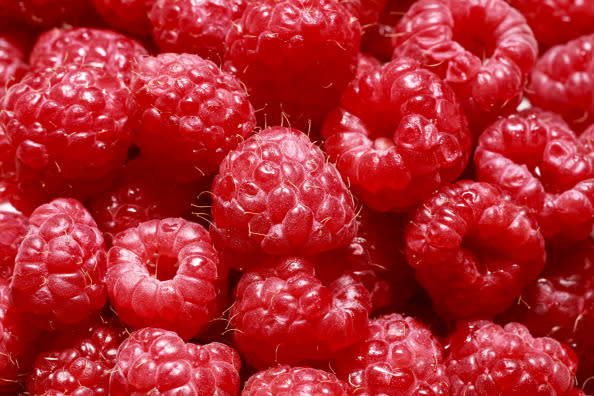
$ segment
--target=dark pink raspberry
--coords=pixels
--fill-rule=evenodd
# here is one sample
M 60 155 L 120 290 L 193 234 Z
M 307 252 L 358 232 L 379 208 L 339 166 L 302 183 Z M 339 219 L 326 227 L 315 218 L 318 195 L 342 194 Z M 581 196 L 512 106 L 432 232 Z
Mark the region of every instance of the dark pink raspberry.
M 198 334 L 219 313 L 224 284 L 227 277 L 226 269 L 219 264 L 218 256 L 211 242 L 209 234 L 202 226 L 180 218 L 169 218 L 144 222 L 117 235 L 108 254 L 107 287 L 111 303 L 122 321 L 136 329 L 144 327 L 157 327 L 177 332 L 183 339 L 188 339 Z
M 348 190 L 335 167 L 327 162 L 322 151 L 310 141 L 308 137 L 299 131 L 282 127 L 273 127 L 262 131 L 243 142 L 225 158 L 212 185 L 213 201 L 212 211 L 214 223 L 211 230 L 218 247 L 242 253 L 291 254 L 312 254 L 346 245 L 352 240 L 357 230 L 354 204 Z
M 361 27 L 357 19 L 335 0 L 256 0 L 249 2 L 241 18 L 234 23 L 226 38 L 225 66 L 234 71 L 246 85 L 262 126 L 286 125 L 307 131 L 311 126 L 315 130 L 325 113 L 337 105 L 342 91 L 355 74 L 357 53 L 359 48 Z
M 110 395 L 108 386 L 110 374 L 116 362 L 117 349 L 127 335 L 123 328 L 116 320 L 100 318 L 84 328 L 63 333 L 53 340 L 51 347 L 37 356 L 26 382 L 27 394 L 32 396 L 51 395 L 73 395 L 106 396 Z
M 411 57 L 417 59 L 426 67 L 440 75 L 455 91 L 463 107 L 475 134 L 479 134 L 483 128 L 499 116 L 513 112 L 520 102 L 525 82 L 536 60 L 538 50 L 536 40 L 524 17 L 504 0 L 420 0 L 414 3 L 400 22 L 394 34 L 394 58 Z
M 0 278 L 7 280 L 12 276 L 14 265 L 14 261 L 20 244 L 23 240 L 28 230 L 28 218 L 22 214 L 17 212 L 0 211 Z
M 222 62 L 225 51 L 225 38 L 227 33 L 232 27 L 233 21 L 240 18 L 248 0 L 157 0 L 154 4 L 149 15 L 151 21 L 153 34 L 156 43 L 163 52 L 195 53 L 218 64 Z
M 417 278 L 429 293 L 437 309 L 446 317 L 461 318 L 489 317 L 506 309 L 520 294 L 522 289 L 536 279 L 545 262 L 544 240 L 536 222 L 524 207 L 512 200 L 510 196 L 492 184 L 467 181 L 461 181 L 444 187 L 420 205 L 406 232 L 406 253 L 409 264 L 415 269 Z
M 523 14 L 534 33 L 539 43 L 546 47 L 567 42 L 580 36 L 585 34 L 594 33 L 594 26 L 591 21 L 594 20 L 594 3 L 590 1 L 574 0 L 510 0 L 510 4 L 517 9 Z
M 118 29 L 131 34 L 148 36 L 151 32 L 151 26 L 148 14 L 155 0 L 91 0 L 97 11 L 111 27 Z
M 32 50 L 29 60 L 31 67 L 35 69 L 53 68 L 57 66 L 69 63 L 76 63 L 88 65 L 103 69 L 128 83 L 131 77 L 131 71 L 134 60 L 149 53 L 141 43 L 114 31 L 82 27 L 80 28 L 56 28 L 45 32 L 40 35 Z
M 105 288 L 106 255 L 103 238 L 93 219 L 80 202 L 73 199 L 60 198 L 39 207 L 29 217 L 29 230 L 18 250 L 13 275 L 10 286 L 12 299 L 16 308 L 28 315 L 33 323 L 40 328 L 48 330 L 61 329 L 94 318 L 104 306 L 107 296 Z
M 471 137 L 463 114 L 450 88 L 436 75 L 422 68 L 418 62 L 410 59 L 395 60 L 382 66 L 377 60 L 368 56 L 360 56 L 358 77 L 348 87 L 343 94 L 340 107 L 333 110 L 326 118 L 322 131 L 325 141 L 324 147 L 331 160 L 335 162 L 344 180 L 348 180 L 353 191 L 365 204 L 375 210 L 403 212 L 410 210 L 442 185 L 456 179 L 466 167 L 471 149 Z
M 29 73 L 22 81 L 10 87 L 0 104 L 3 110 L 0 114 L 0 125 L 4 127 L 7 136 L 16 153 L 15 160 L 19 187 L 27 196 L 39 197 L 40 203 L 57 196 L 73 196 L 85 198 L 103 187 L 103 180 L 122 165 L 126 158 L 131 136 L 128 113 L 129 92 L 117 78 L 97 68 L 85 65 L 71 64 Z
M 26 60 L 26 54 L 22 48 L 12 38 L 9 34 L 0 34 L 0 98 L 5 95 L 6 89 L 23 78 L 29 69 Z
M 502 327 L 488 321 L 476 321 L 462 324 L 450 337 L 447 348 L 446 366 L 451 385 L 450 396 L 461 396 L 495 395 L 500 396 L 535 395 L 564 395 L 568 392 L 572 392 L 577 364 L 576 356 L 570 348 L 549 337 L 534 338 L 525 326 L 517 323 L 510 323 Z
M 73 25 L 78 25 L 88 23 L 92 20 L 93 7 L 90 0 L 11 0 L 15 2 L 15 6 L 19 17 L 31 25 L 42 28 L 47 28 L 66 24 Z
M 424 324 L 411 317 L 404 317 L 398 314 L 391 314 L 369 321 L 363 340 L 342 351 L 332 363 L 337 372 L 337 376 L 349 384 L 354 395 L 367 396 L 375 395 L 412 396 L 422 395 L 441 396 L 449 396 L 449 381 L 445 373 L 443 358 L 443 347 Z
M 234 344 L 249 364 L 256 368 L 265 368 L 275 363 L 301 363 L 334 357 L 338 350 L 354 343 L 363 336 L 371 306 L 369 293 L 363 284 L 347 273 L 328 284 L 323 284 L 316 276 L 314 265 L 308 260 L 297 257 L 271 258 L 258 267 L 245 273 L 240 280 L 235 291 L 235 301 L 230 310 L 230 328 L 234 329 L 233 336 Z
M 239 372 L 241 363 L 239 355 L 232 347 L 216 342 L 204 345 L 185 343 L 176 333 L 156 328 L 145 328 L 134 332 L 121 345 L 117 354 L 116 365 L 111 374 L 109 391 L 111 396 L 126 396 L 140 394 L 177 395 L 210 396 L 234 396 L 239 394 L 240 388 Z
M 518 203 L 531 209 L 538 220 L 543 237 L 558 243 L 586 239 L 592 231 L 594 223 L 594 152 L 587 149 L 563 121 L 560 117 L 552 113 L 532 108 L 499 120 L 486 129 L 480 136 L 474 159 L 478 180 L 493 183 L 508 191 Z
M 312 395 L 350 396 L 347 385 L 333 374 L 322 370 L 308 367 L 291 367 L 287 365 L 280 365 L 275 367 L 259 372 L 251 376 L 246 382 L 241 394 L 243 396 L 268 396 L 285 395 L 289 396 Z
M 534 105 L 561 115 L 577 133 L 594 122 L 594 33 L 576 39 L 563 44 L 552 47 L 539 58 L 532 72 L 530 84 L 526 89 L 526 94 L 530 101 Z
M 183 182 L 198 180 L 204 176 L 216 173 L 220 163 L 226 154 L 253 131 L 255 124 L 254 112 L 244 88 L 236 77 L 219 69 L 215 64 L 192 54 L 175 54 L 171 53 L 139 59 L 135 68 L 130 87 L 137 106 L 135 115 L 136 129 L 135 142 L 140 147 L 142 156 L 153 162 L 167 177 Z

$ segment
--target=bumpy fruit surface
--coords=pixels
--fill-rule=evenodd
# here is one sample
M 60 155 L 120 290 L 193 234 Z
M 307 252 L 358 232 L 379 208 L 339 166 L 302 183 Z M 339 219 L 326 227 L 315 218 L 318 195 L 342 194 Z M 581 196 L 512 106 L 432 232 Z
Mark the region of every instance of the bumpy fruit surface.
M 343 381 L 339 380 L 335 375 L 325 371 L 307 367 L 291 367 L 287 365 L 281 365 L 276 367 L 261 371 L 251 376 L 247 381 L 241 393 L 242 396 L 273 396 L 281 394 L 289 396 L 308 395 L 320 395 L 347 396 L 350 394 L 346 385 Z
M 20 213 L 5 211 L 0 211 L 0 278 L 8 280 L 12 276 L 15 258 L 17 254 L 20 243 L 22 242 L 28 230 L 28 219 Z

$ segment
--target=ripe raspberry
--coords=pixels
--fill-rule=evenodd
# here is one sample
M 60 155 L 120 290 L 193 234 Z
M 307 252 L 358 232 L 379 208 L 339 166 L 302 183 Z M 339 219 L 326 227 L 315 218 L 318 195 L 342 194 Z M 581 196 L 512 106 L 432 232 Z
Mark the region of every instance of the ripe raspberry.
M 386 6 L 387 0 L 339 0 L 339 2 L 357 18 L 362 28 L 366 28 L 368 26 L 376 24 L 378 21 L 381 13 L 385 6 Z
M 447 373 L 451 383 L 451 396 L 497 395 L 502 396 L 533 395 L 562 395 L 572 390 L 577 362 L 573 351 L 568 347 L 548 337 L 533 338 L 526 327 L 517 323 L 510 323 L 502 327 L 487 321 L 476 321 L 460 325 L 451 337 L 448 346 L 449 354 L 446 359 Z
M 332 358 L 339 349 L 351 345 L 363 336 L 371 306 L 370 296 L 364 285 L 348 274 L 335 279 L 332 283 L 325 285 L 316 277 L 314 265 L 306 259 L 294 257 L 276 259 L 272 258 L 258 267 L 245 273 L 240 280 L 235 291 L 235 301 L 230 310 L 230 327 L 235 330 L 233 336 L 234 343 L 248 363 L 255 368 L 265 368 L 275 363 L 297 363 Z
M 218 314 L 223 286 L 227 276 L 226 269 L 219 264 L 217 253 L 212 245 L 208 232 L 200 225 L 178 218 L 170 218 L 161 220 L 150 220 L 116 235 L 108 255 L 107 286 L 110 300 L 121 320 L 135 329 L 152 326 L 175 331 L 184 339 L 188 339 L 198 334 L 210 320 Z
M 163 52 L 195 53 L 218 64 L 222 62 L 225 51 L 225 39 L 227 32 L 231 29 L 233 21 L 240 18 L 248 0 L 157 0 L 153 6 L 149 14 L 155 41 Z
M 510 0 L 510 4 L 521 12 L 527 20 L 537 39 L 541 44 L 547 47 L 558 44 L 564 43 L 585 34 L 594 33 L 594 26 L 591 21 L 594 19 L 594 3 L 590 1 L 572 0 Z
M 398 314 L 391 314 L 369 321 L 364 339 L 341 352 L 332 364 L 337 369 L 337 376 L 349 384 L 353 393 L 360 396 L 381 395 L 415 396 L 420 395 L 449 396 L 449 381 L 445 373 L 445 367 L 443 363 L 443 349 L 440 343 L 424 325 L 412 317 L 404 317 Z
M 246 382 L 241 394 L 243 396 L 268 396 L 285 395 L 289 396 L 308 395 L 319 395 L 346 396 L 350 395 L 347 387 L 345 383 L 337 378 L 334 374 L 318 369 L 306 367 L 291 367 L 287 365 L 280 365 L 275 367 L 259 372 L 251 376 Z
M 254 112 L 243 86 L 235 77 L 222 71 L 213 63 L 191 54 L 161 54 L 155 57 L 146 57 L 138 61 L 130 86 L 134 98 L 137 104 L 135 119 L 137 128 L 135 140 L 143 156 L 162 169 L 163 174 L 182 182 L 195 181 L 204 176 L 216 173 L 220 163 L 227 153 L 252 132 L 255 125 Z
M 41 395 L 81 395 L 104 396 L 109 395 L 108 385 L 110 373 L 116 362 L 116 355 L 118 347 L 125 337 L 125 331 L 116 320 L 108 320 L 100 319 L 81 329 L 59 335 L 50 349 L 39 354 L 36 358 L 32 370 L 27 379 L 27 394 L 32 396 Z
M 369 56 L 361 56 L 359 63 L 358 76 L 344 92 L 340 107 L 332 111 L 326 118 L 322 132 L 325 139 L 325 150 L 336 164 L 344 179 L 349 180 L 352 190 L 368 206 L 375 210 L 404 212 L 411 209 L 442 185 L 456 179 L 466 167 L 470 153 L 471 140 L 464 116 L 457 103 L 454 95 L 447 85 L 431 72 L 421 68 L 417 62 L 409 59 L 395 60 L 383 66 Z
M 594 152 L 589 152 L 578 140 L 575 135 L 563 121 L 555 114 L 535 109 L 530 109 L 499 120 L 486 129 L 481 136 L 474 158 L 478 180 L 496 184 L 509 192 L 517 202 L 531 209 L 536 215 L 543 236 L 549 240 L 562 241 L 578 241 L 587 238 L 592 231 L 594 220 Z
M 290 126 L 304 130 L 316 127 L 327 111 L 336 106 L 342 91 L 355 74 L 356 58 L 360 42 L 360 25 L 357 19 L 335 0 L 255 0 L 248 3 L 241 19 L 235 22 L 226 39 L 227 51 L 225 55 L 225 66 L 234 71 L 247 86 L 254 107 L 258 109 L 259 122 L 261 126 L 283 125 L 286 120 Z
M 240 357 L 234 349 L 224 344 L 216 343 L 201 345 L 186 343 L 173 332 L 155 328 L 145 328 L 134 332 L 121 345 L 117 354 L 116 365 L 110 377 L 110 396 L 124 396 L 140 394 L 216 396 L 233 396 L 239 393 L 239 383 Z
M 102 188 L 101 180 L 120 167 L 126 158 L 131 135 L 128 119 L 128 107 L 129 93 L 120 81 L 99 68 L 83 65 L 71 64 L 50 69 L 33 72 L 9 89 L 0 104 L 3 110 L 0 114 L 0 125 L 4 127 L 7 136 L 16 153 L 17 179 L 20 189 L 28 196 L 39 198 L 40 203 L 57 196 L 74 196 L 83 198 Z
M 151 26 L 148 15 L 155 0 L 91 0 L 97 11 L 111 27 L 136 35 L 150 35 L 151 31 Z
M 455 91 L 469 120 L 473 132 L 478 135 L 484 127 L 501 115 L 509 114 L 514 111 L 520 102 L 527 75 L 535 64 L 537 53 L 537 43 L 524 17 L 516 10 L 503 0 L 420 0 L 413 4 L 407 13 L 399 23 L 394 35 L 394 58 L 408 56 L 419 60 L 426 67 L 440 75 Z
M 0 34 L 0 98 L 5 95 L 6 89 L 23 78 L 29 69 L 29 67 L 26 62 L 26 55 L 23 50 L 15 41 L 11 39 L 10 35 L 4 34 Z
M 105 250 L 103 238 L 92 217 L 80 203 L 73 199 L 56 199 L 50 203 L 37 208 L 29 218 L 30 228 L 19 248 L 15 263 L 14 273 L 10 284 L 12 299 L 16 308 L 28 314 L 34 324 L 40 328 L 50 330 L 70 326 L 92 318 L 100 311 L 106 302 L 105 278 Z
M 12 276 L 14 266 L 14 262 L 17 252 L 19 246 L 27 232 L 28 228 L 28 218 L 19 213 L 4 211 L 0 211 L 0 278 L 7 280 Z
M 135 59 L 148 54 L 146 49 L 137 41 L 114 31 L 89 28 L 55 28 L 41 34 L 32 50 L 29 61 L 32 68 L 37 69 L 51 68 L 68 63 L 76 63 L 88 65 L 103 69 L 128 83 L 131 77 L 132 64 Z
M 346 245 L 351 241 L 357 231 L 354 204 L 336 169 L 326 162 L 323 152 L 302 133 L 296 130 L 280 127 L 271 127 L 243 142 L 225 158 L 212 185 L 213 199 L 212 211 L 214 222 L 211 231 L 218 247 L 242 253 L 291 254 L 312 254 Z
M 577 133 L 594 122 L 594 33 L 571 41 L 565 44 L 552 47 L 539 58 L 532 72 L 530 85 L 526 89 L 526 94 L 533 105 L 560 114 Z
M 90 0 L 13 0 L 19 17 L 31 25 L 36 27 L 45 28 L 67 24 L 74 25 L 85 24 L 92 20 L 92 15 L 93 7 Z
M 492 184 L 460 181 L 455 184 L 443 187 L 419 207 L 406 232 L 406 253 L 409 264 L 415 269 L 417 278 L 429 293 L 436 308 L 448 317 L 459 318 L 489 317 L 506 309 L 520 294 L 522 289 L 536 279 L 543 267 L 545 259 L 544 240 L 533 217 L 506 194 Z

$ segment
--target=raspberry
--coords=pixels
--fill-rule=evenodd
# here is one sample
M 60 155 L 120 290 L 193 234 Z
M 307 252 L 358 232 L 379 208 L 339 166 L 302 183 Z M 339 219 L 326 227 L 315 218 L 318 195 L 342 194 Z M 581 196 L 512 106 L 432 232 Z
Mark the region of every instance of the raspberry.
M 102 181 L 123 164 L 126 158 L 131 135 L 128 119 L 128 107 L 129 93 L 116 78 L 97 68 L 84 65 L 69 64 L 65 66 L 33 72 L 9 89 L 0 104 L 3 110 L 0 114 L 0 126 L 4 126 L 8 139 L 16 152 L 17 180 L 23 194 L 43 202 L 57 196 L 73 196 L 83 198 L 102 188 Z
M 552 47 L 539 58 L 532 72 L 530 85 L 526 89 L 526 94 L 533 105 L 559 114 L 578 132 L 594 122 L 594 34 L 583 36 L 564 44 Z
M 249 2 L 241 18 L 234 23 L 226 38 L 227 51 L 225 55 L 225 66 L 233 70 L 247 86 L 254 107 L 261 110 L 257 113 L 260 125 L 267 126 L 280 125 L 287 120 L 289 126 L 304 130 L 310 127 L 316 128 L 326 112 L 337 105 L 342 91 L 355 74 L 356 58 L 360 42 L 360 23 L 344 7 L 334 0 L 257 0 Z
M 419 60 L 427 67 L 442 77 L 452 86 L 464 109 L 472 129 L 478 135 L 483 128 L 499 116 L 513 112 L 520 102 L 527 75 L 535 64 L 537 53 L 537 43 L 524 17 L 516 10 L 503 0 L 420 0 L 413 4 L 407 13 L 399 23 L 394 35 L 395 50 L 393 54 L 393 58 L 408 56 Z
M 572 390 L 577 361 L 570 348 L 548 337 L 533 338 L 526 327 L 517 323 L 510 323 L 502 327 L 487 321 L 476 321 L 460 325 L 451 336 L 448 347 L 449 353 L 446 359 L 447 373 L 451 381 L 451 396 L 497 395 L 502 396 L 531 395 L 562 395 Z
M 19 246 L 27 232 L 28 228 L 28 218 L 19 213 L 4 211 L 0 211 L 0 278 L 7 280 L 12 276 L 14 266 L 14 262 Z
M 184 339 L 188 339 L 198 334 L 210 320 L 214 319 L 220 307 L 221 289 L 226 279 L 226 269 L 219 264 L 217 253 L 212 245 L 208 232 L 200 225 L 178 218 L 170 218 L 161 220 L 151 220 L 140 224 L 117 235 L 108 254 L 107 286 L 110 300 L 121 320 L 135 329 L 152 326 L 175 331 Z
M 420 205 L 406 232 L 406 253 L 409 264 L 415 269 L 417 278 L 429 293 L 436 308 L 446 316 L 456 318 L 489 317 L 506 309 L 529 283 L 535 280 L 544 265 L 545 255 L 543 238 L 533 217 L 506 194 L 492 184 L 460 181 L 455 184 L 443 187 L 429 199 Z
M 168 177 L 183 182 L 198 180 L 205 175 L 214 174 L 225 155 L 253 131 L 255 124 L 255 116 L 243 86 L 235 77 L 222 71 L 213 63 L 191 54 L 161 54 L 155 57 L 145 57 L 137 62 L 131 84 L 131 91 L 137 104 L 136 117 L 137 127 L 135 140 L 143 156 L 158 165 Z
M 216 343 L 201 345 L 186 343 L 173 332 L 154 328 L 146 328 L 133 332 L 122 344 L 117 352 L 116 365 L 110 377 L 110 396 L 125 396 L 137 394 L 182 395 L 209 396 L 213 395 L 224 396 L 233 396 L 239 393 L 239 381 L 240 357 L 234 349 L 224 344 Z
M 13 0 L 19 16 L 28 23 L 36 27 L 45 28 L 66 24 L 75 25 L 86 23 L 92 19 L 92 14 L 93 8 L 90 0 Z
M 534 109 L 530 109 L 499 120 L 484 131 L 480 138 L 475 154 L 476 173 L 479 180 L 493 183 L 510 192 L 517 202 L 531 209 L 537 217 L 543 236 L 549 240 L 562 241 L 577 241 L 585 239 L 591 234 L 594 223 L 594 155 L 582 145 L 566 124 L 555 114 Z
M 212 211 L 214 222 L 211 232 L 218 247 L 242 253 L 291 254 L 314 254 L 348 244 L 356 234 L 356 226 L 354 204 L 336 169 L 326 162 L 323 152 L 299 131 L 282 127 L 271 127 L 244 141 L 224 159 L 212 184 L 213 202 Z
M 337 375 L 351 386 L 352 393 L 360 396 L 381 395 L 413 396 L 420 395 L 449 396 L 449 382 L 445 372 L 442 346 L 429 330 L 422 323 L 411 317 L 404 317 L 398 314 L 391 314 L 369 321 L 364 339 L 341 352 L 332 364 L 337 369 Z
M 157 0 L 153 6 L 149 15 L 153 30 L 153 36 L 160 49 L 164 52 L 195 53 L 218 64 L 222 62 L 225 51 L 225 39 L 227 32 L 231 29 L 233 21 L 240 18 L 247 3 L 247 0 Z
M 109 393 L 108 389 L 110 373 L 116 362 L 116 355 L 118 347 L 124 338 L 125 333 L 118 321 L 100 319 L 80 330 L 69 332 L 59 335 L 51 349 L 38 355 L 35 360 L 31 373 L 27 380 L 27 394 L 32 396 L 39 395 L 80 395 L 107 396 Z
M 230 310 L 230 326 L 234 329 L 233 338 L 234 343 L 248 363 L 256 368 L 265 368 L 275 363 L 298 363 L 332 358 L 338 350 L 354 343 L 363 335 L 371 305 L 370 296 L 364 285 L 348 274 L 335 279 L 332 283 L 325 285 L 316 277 L 314 265 L 306 259 L 295 257 L 287 258 L 272 258 L 258 267 L 245 273 L 240 280 L 235 291 L 235 301 Z
M 510 4 L 524 15 L 539 42 L 546 47 L 554 45 L 564 43 L 585 34 L 594 33 L 594 27 L 591 22 L 594 18 L 594 3 L 589 1 L 569 0 L 510 0 Z
M 340 0 L 339 2 L 357 18 L 362 28 L 366 28 L 366 27 L 377 23 L 381 13 L 387 2 L 387 0 Z
M 16 308 L 28 314 L 34 324 L 40 328 L 50 330 L 67 327 L 94 318 L 106 303 L 105 278 L 105 251 L 103 238 L 93 219 L 80 202 L 73 199 L 57 199 L 36 209 L 29 218 L 30 228 L 19 248 L 15 263 L 14 272 L 10 286 L 12 299 Z
M 291 367 L 287 365 L 281 365 L 259 372 L 250 377 L 247 381 L 241 393 L 242 396 L 263 396 L 288 395 L 292 396 L 303 395 L 321 395 L 344 396 L 350 395 L 346 384 L 340 380 L 333 374 L 318 369 L 306 367 Z
M 112 27 L 123 31 L 137 35 L 150 35 L 151 31 L 151 25 L 149 20 L 148 13 L 156 0 L 92 0 L 97 11 L 105 20 Z
M 442 185 L 457 178 L 466 166 L 470 152 L 471 140 L 464 116 L 456 102 L 453 92 L 434 74 L 421 68 L 418 62 L 409 59 L 395 60 L 383 66 L 371 57 L 365 56 L 360 58 L 358 76 L 344 92 L 340 107 L 332 111 L 326 118 L 322 132 L 325 139 L 325 150 L 336 164 L 344 179 L 349 180 L 352 190 L 368 206 L 375 210 L 404 212 L 408 211 Z
M 76 63 L 89 65 L 103 69 L 128 83 L 131 77 L 132 64 L 135 59 L 147 54 L 147 50 L 137 41 L 114 31 L 89 28 L 55 28 L 41 34 L 32 50 L 29 60 L 32 68 L 37 69 L 51 68 L 68 63 Z
M 0 98 L 5 95 L 6 89 L 23 78 L 29 69 L 29 67 L 26 62 L 26 55 L 23 50 L 8 34 L 0 34 Z

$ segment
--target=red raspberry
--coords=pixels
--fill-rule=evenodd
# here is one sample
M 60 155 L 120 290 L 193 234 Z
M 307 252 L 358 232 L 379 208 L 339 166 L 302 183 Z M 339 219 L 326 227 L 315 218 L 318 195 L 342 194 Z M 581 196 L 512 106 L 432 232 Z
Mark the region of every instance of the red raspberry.
M 572 0 L 510 0 L 510 4 L 524 15 L 539 42 L 543 45 L 548 47 L 556 44 L 561 44 L 585 34 L 594 33 L 594 26 L 591 21 L 594 20 L 594 3 L 590 1 Z
M 231 29 L 233 21 L 240 18 L 248 0 L 157 0 L 153 6 L 149 15 L 153 29 L 153 36 L 160 49 L 164 52 L 195 53 L 218 64 L 222 62 L 225 51 L 225 39 L 227 32 Z
M 15 4 L 19 17 L 31 25 L 38 27 L 45 28 L 66 24 L 73 25 L 88 23 L 91 20 L 93 8 L 90 0 L 13 0 Z
M 137 35 L 150 35 L 151 31 L 151 26 L 148 15 L 151 8 L 156 0 L 92 0 L 97 11 L 105 20 L 112 27 L 123 31 Z
M 191 54 L 161 54 L 155 57 L 145 57 L 137 62 L 130 87 L 137 105 L 136 116 L 137 127 L 135 140 L 141 151 L 142 156 L 150 160 L 161 168 L 163 174 L 182 182 L 198 180 L 205 175 L 215 174 L 224 156 L 253 131 L 255 124 L 254 112 L 244 88 L 235 77 L 222 71 L 213 63 Z
M 289 126 L 305 130 L 313 125 L 314 129 L 328 110 L 336 106 L 342 91 L 355 74 L 356 58 L 360 42 L 360 25 L 357 19 L 335 0 L 255 0 L 248 3 L 241 19 L 235 22 L 226 39 L 227 51 L 225 55 L 225 65 L 236 73 L 246 85 L 255 108 L 262 109 L 257 113 L 261 126 L 282 125 L 286 120 Z
M 116 365 L 110 377 L 110 396 L 124 396 L 140 394 L 177 395 L 210 396 L 233 396 L 239 393 L 239 383 L 240 357 L 234 349 L 224 344 L 216 343 L 201 345 L 186 343 L 173 332 L 155 328 L 145 328 L 134 332 L 121 345 L 117 354 Z
M 214 222 L 211 232 L 218 247 L 242 253 L 291 254 L 313 254 L 348 244 L 356 234 L 355 208 L 347 188 L 334 167 L 326 162 L 323 152 L 309 140 L 307 136 L 297 130 L 280 127 L 271 127 L 243 142 L 225 158 L 212 185 L 213 199 L 212 211 Z
M 487 321 L 476 321 L 460 325 L 451 336 L 447 349 L 449 353 L 446 359 L 447 371 L 451 384 L 451 396 L 495 395 L 502 396 L 533 395 L 562 395 L 572 390 L 577 363 L 574 353 L 570 348 L 548 337 L 533 338 L 526 327 L 517 323 L 510 323 L 502 327 Z
M 448 86 L 435 75 L 424 69 L 415 61 L 406 59 L 393 61 L 382 66 L 375 59 L 363 55 L 360 59 L 358 76 L 344 92 L 340 107 L 332 111 L 326 118 L 322 132 L 325 139 L 325 150 L 336 164 L 344 179 L 349 181 L 353 191 L 368 206 L 375 210 L 404 212 L 411 209 L 442 185 L 452 181 L 460 175 L 466 166 L 471 149 L 471 139 L 464 116 L 456 102 L 455 96 Z
M 532 72 L 530 85 L 526 89 L 526 94 L 533 105 L 555 112 L 561 115 L 575 131 L 580 131 L 594 122 L 594 33 L 571 41 L 565 44 L 552 47 L 539 58 Z
M 161 220 L 151 220 L 140 224 L 117 235 L 108 254 L 107 286 L 111 303 L 123 322 L 136 329 L 151 326 L 176 331 L 183 339 L 188 339 L 198 334 L 210 320 L 214 319 L 219 312 L 222 289 L 227 276 L 226 271 L 219 263 L 218 256 L 211 242 L 208 232 L 200 225 L 178 218 L 170 218 Z
M 449 381 L 446 375 L 443 360 L 443 349 L 440 343 L 424 325 L 412 317 L 404 317 L 398 314 L 391 314 L 369 321 L 364 339 L 341 352 L 332 364 L 337 369 L 337 376 L 349 384 L 354 395 L 366 396 L 375 395 L 414 396 L 420 395 L 449 396 Z
M 594 152 L 589 152 L 578 140 L 575 135 L 563 121 L 555 114 L 534 109 L 530 109 L 497 121 L 484 131 L 480 138 L 475 154 L 476 173 L 479 180 L 493 183 L 510 192 L 517 202 L 531 209 L 538 219 L 542 234 L 549 240 L 562 241 L 578 241 L 587 238 L 591 234 L 594 223 Z
M 101 180 L 120 167 L 126 158 L 131 135 L 128 119 L 128 107 L 129 93 L 120 81 L 99 68 L 83 65 L 71 64 L 32 73 L 8 90 L 1 103 L 0 123 L 4 128 L 10 142 L 16 152 L 17 177 L 20 189 L 28 196 L 38 198 L 41 203 L 56 196 L 71 195 L 83 198 L 102 188 Z
M 113 320 L 105 320 L 101 318 L 84 328 L 59 335 L 49 350 L 38 355 L 27 380 L 27 395 L 73 395 L 105 396 L 109 395 L 109 376 L 116 362 L 116 355 L 118 347 L 123 340 L 126 334 L 120 324 Z
M 50 330 L 71 326 L 94 317 L 102 308 L 106 301 L 105 278 L 105 249 L 102 235 L 91 216 L 79 202 L 73 199 L 56 199 L 50 203 L 41 206 L 34 211 L 29 219 L 31 227 L 19 248 L 15 263 L 14 272 L 10 286 L 13 300 L 16 308 L 28 314 L 34 324 L 40 328 Z
M 362 28 L 366 28 L 368 26 L 376 24 L 378 21 L 381 13 L 385 6 L 386 6 L 387 0 L 342 0 L 338 1 L 357 18 Z
M 103 69 L 128 83 L 131 77 L 132 64 L 135 59 L 147 54 L 147 50 L 137 41 L 114 31 L 89 28 L 55 28 L 41 34 L 32 50 L 29 61 L 32 68 L 37 69 L 51 68 L 68 63 L 76 63 L 89 65 Z
M 520 13 L 503 0 L 421 0 L 414 3 L 400 22 L 394 34 L 395 48 L 393 55 L 395 59 L 405 56 L 413 57 L 438 74 L 450 84 L 456 93 L 464 109 L 474 133 L 479 134 L 483 128 L 499 116 L 513 112 L 520 102 L 527 75 L 535 64 L 538 50 L 536 40 L 525 19 Z
M 235 291 L 235 301 L 230 310 L 230 327 L 235 330 L 233 334 L 234 345 L 238 348 L 248 363 L 256 368 L 265 368 L 275 363 L 297 363 L 332 358 L 338 350 L 354 343 L 363 336 L 371 304 L 369 293 L 363 284 L 348 274 L 335 279 L 332 283 L 325 285 L 316 277 L 314 265 L 306 259 L 295 257 L 271 259 L 254 269 L 245 273 L 240 280 Z
M 506 194 L 492 184 L 460 181 L 453 185 L 443 187 L 429 199 L 420 205 L 407 230 L 406 237 L 406 253 L 409 264 L 415 269 L 417 278 L 429 293 L 435 306 L 446 316 L 456 318 L 489 317 L 506 309 L 529 283 L 535 280 L 544 265 L 545 255 L 543 238 L 533 217 Z
M 6 89 L 23 78 L 29 69 L 29 67 L 26 62 L 26 55 L 21 47 L 11 38 L 9 34 L 0 34 L 0 98 L 5 95 Z
M 269 396 L 284 395 L 288 396 L 311 395 L 349 396 L 348 388 L 344 382 L 338 379 L 335 375 L 325 371 L 313 368 L 305 367 L 291 367 L 287 365 L 281 365 L 259 372 L 251 376 L 246 382 L 241 394 L 243 396 Z
M 14 265 L 14 261 L 20 244 L 27 233 L 28 227 L 28 218 L 19 213 L 4 211 L 0 211 L 0 278 L 7 280 L 12 276 Z

